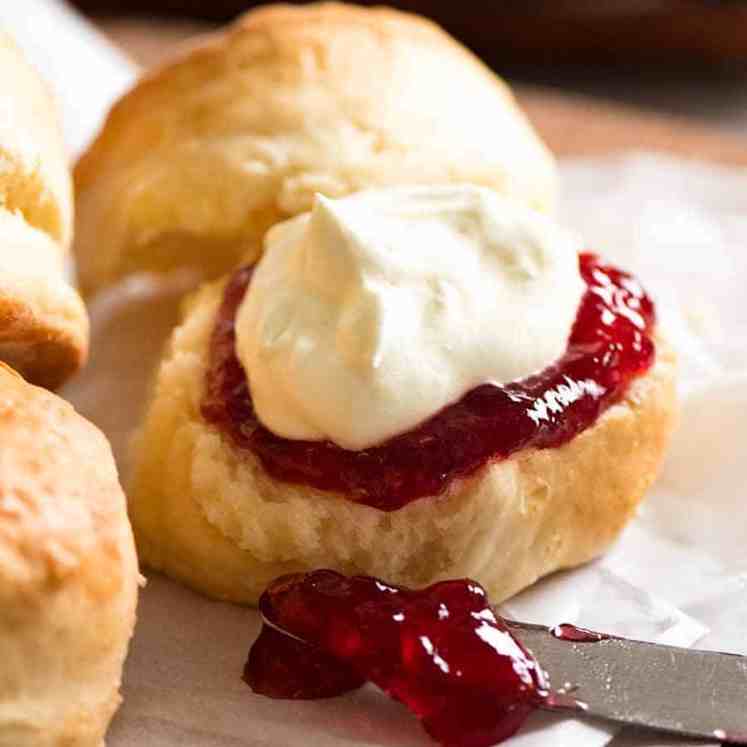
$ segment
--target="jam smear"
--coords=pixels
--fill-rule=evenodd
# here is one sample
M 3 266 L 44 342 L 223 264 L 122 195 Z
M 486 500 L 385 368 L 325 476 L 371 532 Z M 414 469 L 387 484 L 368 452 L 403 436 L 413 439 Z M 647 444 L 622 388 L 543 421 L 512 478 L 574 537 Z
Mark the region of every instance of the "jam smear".
M 266 623 L 250 653 L 244 676 L 255 692 L 276 697 L 316 697 L 316 693 L 333 694 L 330 683 L 339 683 L 339 695 L 353 688 L 357 679 L 370 681 L 416 714 L 431 737 L 447 747 L 488 747 L 513 735 L 532 711 L 546 703 L 549 692 L 546 676 L 536 661 L 493 612 L 483 588 L 471 580 L 446 581 L 418 591 L 391 585 L 371 577 L 346 577 L 334 571 L 322 570 L 288 576 L 276 580 L 260 598 L 260 610 Z M 292 686 L 280 680 L 300 660 L 304 663 L 292 676 Z
M 455 479 L 467 477 L 491 460 L 503 459 L 524 448 L 553 448 L 565 443 L 594 423 L 601 413 L 624 395 L 630 381 L 648 370 L 656 357 L 652 334 L 655 318 L 654 304 L 633 276 L 603 263 L 596 255 L 586 253 L 579 256 L 581 275 L 587 286 L 563 358 L 537 375 L 504 386 L 480 385 L 414 429 L 363 451 L 348 451 L 328 441 L 314 442 L 284 439 L 272 433 L 260 423 L 254 409 L 245 373 L 236 355 L 234 323 L 237 311 L 251 281 L 252 267 L 240 268 L 227 284 L 211 338 L 205 392 L 201 407 L 203 418 L 226 434 L 237 448 L 249 450 L 257 456 L 267 473 L 278 480 L 341 493 L 353 500 L 385 511 L 396 510 L 415 500 L 441 494 Z
M 594 643 L 609 640 L 609 636 L 605 634 L 596 632 L 565 623 L 556 626 L 551 629 L 551 633 L 555 638 L 566 641 L 578 643 Z
M 567 692 L 561 689 L 550 693 L 543 705 L 543 709 L 550 710 L 560 713 L 567 712 L 582 714 L 589 710 L 588 704 L 577 699 Z
M 714 737 L 720 740 L 723 745 L 747 745 L 747 732 L 743 733 L 729 732 L 719 729 L 714 732 Z
M 293 638 L 265 624 L 251 651 L 245 666 L 243 679 L 256 693 L 277 699 L 320 699 L 338 696 L 357 689 L 363 685 L 366 680 L 344 663 L 326 654 L 319 648 Z

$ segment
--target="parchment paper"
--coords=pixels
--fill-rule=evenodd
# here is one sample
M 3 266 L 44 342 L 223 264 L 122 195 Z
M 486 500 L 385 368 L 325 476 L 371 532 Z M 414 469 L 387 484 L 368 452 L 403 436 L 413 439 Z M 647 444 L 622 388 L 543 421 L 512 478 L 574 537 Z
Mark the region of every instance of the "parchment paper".
M 563 162 L 564 199 L 558 217 L 585 234 L 589 246 L 636 272 L 658 299 L 661 317 L 681 354 L 682 423 L 661 477 L 637 519 L 607 557 L 587 567 L 546 580 L 505 605 L 502 612 L 517 618 L 551 624 L 568 621 L 623 635 L 681 645 L 698 645 L 747 653 L 747 520 L 743 504 L 743 464 L 747 439 L 747 189 L 747 173 L 642 153 L 618 158 Z M 137 629 L 125 675 L 125 704 L 110 731 L 110 747 L 357 746 L 426 745 L 430 742 L 406 711 L 368 687 L 352 696 L 314 703 L 287 703 L 255 697 L 239 679 L 244 658 L 259 626 L 254 611 L 209 601 L 155 574 L 142 594 Z M 92 307 L 93 337 L 91 364 L 63 393 L 108 434 L 126 480 L 126 442 L 139 418 L 151 372 L 164 338 L 178 317 L 178 301 L 193 279 L 184 274 L 160 283 L 137 277 L 97 299 Z M 51 0 L 0 4 L 0 23 L 20 28 L 25 46 L 54 80 L 66 114 L 66 129 L 72 146 L 87 142 L 93 126 L 92 112 L 101 112 L 134 74 L 134 68 L 77 19 L 72 20 Z M 510 743 L 516 747 L 602 747 L 669 747 L 679 742 L 649 735 L 617 734 L 607 726 L 539 715 Z M 97 66 L 117 73 L 94 76 L 81 86 L 80 68 Z M 45 20 L 34 27 L 23 9 Z M 54 30 L 45 13 L 53 6 Z

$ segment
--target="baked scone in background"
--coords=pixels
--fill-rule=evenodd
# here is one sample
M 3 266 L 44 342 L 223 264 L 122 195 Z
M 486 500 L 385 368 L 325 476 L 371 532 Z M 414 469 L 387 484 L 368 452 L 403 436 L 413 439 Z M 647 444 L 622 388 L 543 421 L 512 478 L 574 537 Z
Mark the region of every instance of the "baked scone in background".
M 269 581 L 284 573 L 320 568 L 374 575 L 395 583 L 418 587 L 446 578 L 471 577 L 483 584 L 496 604 L 551 572 L 585 563 L 605 551 L 629 520 L 657 473 L 675 420 L 675 357 L 664 340 L 658 338 L 656 364 L 645 374 L 632 382 L 623 400 L 607 409 L 593 425 L 559 448 L 521 450 L 508 459 L 487 464 L 469 478 L 454 481 L 443 495 L 422 498 L 390 514 L 352 501 L 349 497 L 273 480 L 250 451 L 237 449 L 225 436 L 201 417 L 200 406 L 204 391 L 209 342 L 222 296 L 222 282 L 204 287 L 194 298 L 183 324 L 175 330 L 158 378 L 153 403 L 135 447 L 134 480 L 129 496 L 132 521 L 142 561 L 211 596 L 241 603 L 255 603 Z
M 397 11 L 333 4 L 273 7 L 252 11 L 230 27 L 149 74 L 114 107 L 97 140 L 78 163 L 75 175 L 78 207 L 76 243 L 82 289 L 89 294 L 135 271 L 167 271 L 189 265 L 210 279 L 259 254 L 264 233 L 272 224 L 309 209 L 315 192 L 336 197 L 371 187 L 404 184 L 467 182 L 495 188 L 537 208 L 550 209 L 555 199 L 556 179 L 554 160 L 535 134 L 505 84 L 468 51 L 430 21 Z
M 9 37 L 0 31 L 0 74 L 3 90 L 0 100 L 0 360 L 9 363 L 33 382 L 49 387 L 56 387 L 81 366 L 86 357 L 88 342 L 88 320 L 82 300 L 66 279 L 66 266 L 73 229 L 72 185 L 54 103 L 44 84 Z
M 109 446 L 102 434 L 57 396 L 29 384 L 8 367 L 0 365 L 0 637 L 0 747 L 102 747 L 107 726 L 120 701 L 119 690 L 123 664 L 134 625 L 139 572 L 125 501 Z

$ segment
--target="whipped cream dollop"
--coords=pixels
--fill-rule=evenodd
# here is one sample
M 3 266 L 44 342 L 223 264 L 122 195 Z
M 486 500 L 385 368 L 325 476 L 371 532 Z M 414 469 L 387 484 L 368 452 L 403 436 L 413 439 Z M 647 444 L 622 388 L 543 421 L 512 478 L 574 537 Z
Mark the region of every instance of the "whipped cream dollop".
M 563 354 L 585 288 L 578 269 L 579 239 L 546 217 L 489 190 L 467 185 L 381 189 L 335 200 L 317 196 L 312 212 L 273 227 L 266 236 L 264 252 L 236 318 L 236 350 L 246 373 L 257 416 L 269 430 L 287 439 L 329 440 L 346 449 L 362 450 L 413 428 L 482 383 L 506 384 L 544 369 Z

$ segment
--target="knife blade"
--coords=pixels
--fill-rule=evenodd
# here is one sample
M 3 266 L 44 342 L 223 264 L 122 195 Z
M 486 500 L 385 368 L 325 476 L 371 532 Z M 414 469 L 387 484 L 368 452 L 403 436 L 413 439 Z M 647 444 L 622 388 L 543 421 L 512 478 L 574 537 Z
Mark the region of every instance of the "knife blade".
M 552 628 L 506 620 L 513 633 L 532 651 L 548 674 L 551 686 L 559 693 L 549 699 L 548 709 L 577 716 L 587 716 L 689 737 L 722 741 L 727 744 L 747 745 L 747 657 L 734 654 L 710 652 L 648 643 L 597 634 L 561 636 L 558 631 L 567 626 Z M 582 642 L 571 638 L 586 638 Z

